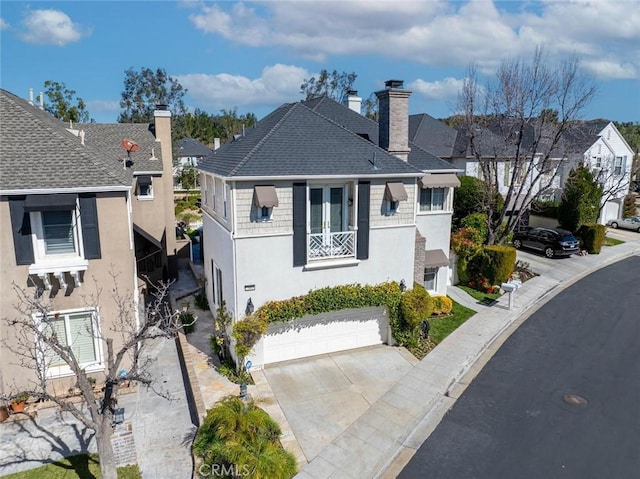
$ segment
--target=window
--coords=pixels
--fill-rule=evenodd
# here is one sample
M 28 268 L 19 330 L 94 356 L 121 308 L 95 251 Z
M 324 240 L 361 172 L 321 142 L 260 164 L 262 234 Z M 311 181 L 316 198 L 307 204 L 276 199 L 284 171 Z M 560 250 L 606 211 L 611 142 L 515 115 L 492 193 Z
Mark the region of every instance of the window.
M 228 185 L 227 185 L 223 183 L 222 187 L 223 191 L 223 209 L 222 213 L 225 220 L 228 218 L 228 200 L 227 202 L 228 196 Z
M 153 198 L 152 177 L 147 175 L 142 176 L 137 176 L 137 194 L 140 199 L 149 199 Z
M 424 287 L 429 291 L 437 291 L 437 277 L 439 268 L 435 267 L 433 268 L 425 268 L 424 273 Z
M 395 214 L 398 210 L 399 206 L 399 201 L 387 200 L 386 203 L 386 209 L 387 215 L 391 215 Z
M 621 156 L 616 156 L 614 162 L 614 175 L 622 175 L 623 173 L 623 157 Z
M 45 254 L 63 254 L 76 252 L 76 242 L 74 232 L 73 216 L 72 211 L 46 211 L 41 213 L 44 248 Z
M 439 211 L 444 210 L 445 198 L 445 188 L 425 188 L 420 190 L 420 211 Z
M 222 279 L 222 273 L 220 269 L 214 264 L 213 270 L 214 278 L 214 287 L 215 299 L 216 305 L 221 306 L 223 300 Z
M 273 208 L 264 206 L 262 207 L 256 207 L 257 211 L 257 215 L 256 216 L 258 220 L 267 221 L 271 220 Z
M 213 211 L 216 211 L 216 182 L 215 177 L 212 182 L 211 188 L 212 200 L 211 207 Z
M 510 165 L 508 162 L 504 162 L 504 173 L 503 182 L 505 186 L 509 186 L 511 177 L 510 176 Z
M 41 319 L 41 326 L 47 334 L 55 335 L 61 347 L 70 347 L 78 363 L 87 370 L 95 371 L 103 369 L 102 356 L 98 339 L 97 314 L 95 310 L 87 310 L 60 312 L 48 315 L 46 319 Z M 46 364 L 48 377 L 72 374 L 70 367 L 51 348 L 45 348 L 44 357 Z
M 278 206 L 279 202 L 276 190 L 274 186 L 266 185 L 254 185 L 253 202 L 256 213 L 255 218 L 260 221 L 269 221 L 272 217 L 273 208 Z

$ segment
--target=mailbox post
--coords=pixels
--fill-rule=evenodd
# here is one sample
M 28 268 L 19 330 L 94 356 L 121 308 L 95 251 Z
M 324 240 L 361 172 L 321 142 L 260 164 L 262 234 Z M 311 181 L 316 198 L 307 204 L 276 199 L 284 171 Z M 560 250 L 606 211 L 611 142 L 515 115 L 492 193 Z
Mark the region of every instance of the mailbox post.
M 516 280 L 504 283 L 501 284 L 501 289 L 505 290 L 504 291 L 509 293 L 509 310 L 511 310 L 513 306 L 513 296 L 516 290 L 522 285 L 521 281 Z

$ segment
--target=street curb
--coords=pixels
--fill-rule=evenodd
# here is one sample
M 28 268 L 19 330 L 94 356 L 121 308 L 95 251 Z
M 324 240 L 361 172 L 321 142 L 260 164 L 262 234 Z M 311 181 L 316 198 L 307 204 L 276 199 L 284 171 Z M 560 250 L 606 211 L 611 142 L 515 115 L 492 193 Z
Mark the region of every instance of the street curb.
M 424 417 L 403 437 L 394 454 L 372 477 L 376 479 L 390 479 L 397 476 L 408 463 L 421 445 L 426 441 L 442 420 L 450 408 L 454 406 L 458 398 L 497 351 L 502 344 L 533 314 L 558 294 L 590 274 L 608 266 L 633 256 L 640 255 L 640 246 L 624 253 L 615 255 L 592 267 L 576 275 L 560 281 L 547 290 L 534 301 L 524 306 L 521 312 L 512 318 L 507 318 L 504 325 L 484 343 L 479 352 L 473 359 L 464 362 L 458 373 L 448 382 L 444 392 L 430 401 L 428 409 Z M 422 440 L 418 445 L 409 439 L 420 437 Z M 444 401 L 449 405 L 445 408 L 441 407 Z

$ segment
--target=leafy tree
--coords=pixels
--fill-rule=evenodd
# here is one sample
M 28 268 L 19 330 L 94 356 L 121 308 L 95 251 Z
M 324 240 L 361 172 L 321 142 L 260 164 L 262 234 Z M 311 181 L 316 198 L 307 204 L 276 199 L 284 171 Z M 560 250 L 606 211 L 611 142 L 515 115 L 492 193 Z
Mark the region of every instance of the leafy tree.
M 44 105 L 45 110 L 57 118 L 65 122 L 83 123 L 94 122 L 90 117 L 89 113 L 86 109 L 86 105 L 83 99 L 77 96 L 75 91 L 67 88 L 65 84 L 49 80 L 44 83 L 46 100 Z
M 237 109 L 229 110 L 221 110 L 221 113 L 217 115 L 210 114 L 197 108 L 192 114 L 191 112 L 175 117 L 173 125 L 173 134 L 174 140 L 181 139 L 187 137 L 193 138 L 213 148 L 215 138 L 219 138 L 223 144 L 232 139 L 237 134 L 242 134 L 243 129 L 252 127 L 257 121 L 256 115 L 250 112 L 238 116 Z
M 571 152 L 574 148 L 570 131 L 596 93 L 596 86 L 590 78 L 582 75 L 579 59 L 575 57 L 556 65 L 551 63 L 542 49 L 537 48 L 531 60 L 504 60 L 499 67 L 494 80 L 481 86 L 474 64 L 470 66 L 459 97 L 459 124 L 465 133 L 470 153 L 478 163 L 485 183 L 485 190 L 480 197 L 489 219 L 488 244 L 503 243 L 518 226 L 533 200 L 549 191 L 558 172 L 559 159 L 556 153 L 562 148 Z M 504 199 L 506 204 L 518 204 L 517 210 L 507 214 L 507 208 L 500 208 L 494 197 L 499 185 L 499 166 L 509 165 L 509 179 Z
M 456 189 L 453 201 L 453 214 L 452 219 L 455 226 L 459 226 L 462 219 L 472 214 L 476 213 L 483 212 L 484 208 L 482 199 L 484 195 L 485 186 L 483 181 L 473 176 L 463 176 L 459 178 L 461 185 Z
M 596 223 L 598 217 L 602 195 L 602 187 L 594 178 L 589 169 L 583 166 L 580 166 L 575 169 L 572 169 L 565 183 L 560 203 L 558 207 L 558 221 L 561 227 L 576 233 L 583 224 Z
M 625 218 L 638 215 L 636 204 L 636 199 L 634 194 L 630 194 L 625 196 L 623 206 L 623 217 Z
M 117 479 L 115 456 L 111 442 L 114 414 L 120 386 L 124 383 L 132 382 L 152 387 L 156 385 L 149 372 L 150 361 L 146 353 L 148 343 L 157 338 L 173 339 L 182 325 L 168 303 L 168 284 L 160 284 L 154 293 L 155 299 L 148 304 L 136 319 L 136 313 L 138 306 L 128 299 L 118 286 L 119 282 L 116 274 L 112 274 L 113 284 L 110 288 L 111 297 L 117 307 L 117 317 L 113 318 L 111 331 L 90 330 L 85 333 L 101 343 L 105 355 L 104 386 L 101 391 L 93 389 L 93 384 L 72 348 L 66 341 L 59 341 L 56 333 L 55 314 L 49 302 L 28 292 L 15 284 L 13 288 L 17 294 L 16 317 L 2 317 L 2 329 L 15 331 L 16 342 L 1 341 L 2 346 L 11 353 L 15 362 L 34 373 L 35 378 L 24 391 L 32 398 L 53 402 L 63 411 L 70 414 L 87 428 L 94 431 L 103 479 Z M 53 359 L 65 362 L 75 377 L 75 386 L 83 400 L 79 403 L 76 398 L 58 395 L 49 383 L 47 373 Z M 97 284 L 97 294 L 87 298 L 88 304 L 100 306 L 102 289 Z M 9 400 L 13 395 L 0 394 L 0 401 Z M 170 394 L 154 389 L 158 394 L 168 398 Z
M 123 110 L 119 116 L 118 121 L 122 123 L 151 123 L 153 119 L 153 113 L 157 104 L 166 104 L 174 116 L 184 115 L 187 111 L 184 102 L 184 97 L 187 91 L 176 79 L 167 74 L 165 70 L 161 68 L 154 70 L 142 67 L 139 72 L 131 68 L 125 70 L 124 89 L 121 94 L 120 106 Z
M 255 479 L 289 479 L 295 475 L 297 467 L 295 459 L 292 454 L 283 449 L 279 441 L 281 433 L 280 427 L 267 413 L 252 402 L 245 403 L 242 399 L 234 396 L 228 396 L 219 401 L 208 413 L 194 441 L 193 450 L 196 455 L 202 458 L 204 466 L 199 469 L 215 477 L 227 477 L 229 471 L 234 471 L 234 477 L 245 477 Z
M 195 167 L 191 165 L 187 165 L 182 168 L 179 177 L 182 188 L 189 190 L 195 189 L 199 187 L 199 175 Z
M 337 101 L 341 101 L 348 90 L 351 89 L 357 77 L 355 72 L 348 73 L 344 71 L 340 73 L 335 70 L 331 72 L 323 68 L 319 73 L 318 78 L 314 77 L 304 80 L 300 87 L 300 93 L 304 94 L 306 100 L 322 96 L 327 96 Z

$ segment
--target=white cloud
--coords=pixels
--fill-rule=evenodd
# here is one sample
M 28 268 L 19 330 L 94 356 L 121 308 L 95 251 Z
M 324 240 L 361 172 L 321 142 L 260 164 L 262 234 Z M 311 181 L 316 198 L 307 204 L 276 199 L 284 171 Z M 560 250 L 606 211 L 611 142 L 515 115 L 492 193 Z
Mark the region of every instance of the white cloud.
M 304 57 L 325 61 L 329 56 L 367 54 L 414 61 L 433 66 L 465 66 L 473 60 L 482 72 L 493 71 L 501 59 L 508 57 L 529 56 L 538 45 L 544 45 L 554 57 L 561 58 L 577 53 L 587 62 L 600 62 L 604 59 L 624 67 L 608 70 L 608 78 L 627 78 L 632 70 L 637 77 L 640 71 L 640 0 L 574 0 L 513 3 L 482 1 L 452 2 L 437 0 L 427 2 L 369 1 L 344 1 L 255 2 L 212 5 L 198 4 L 190 19 L 196 28 L 208 34 L 219 35 L 233 42 L 254 47 L 285 47 Z
M 0 31 L 5 30 L 10 28 L 10 26 L 8 22 L 7 22 L 2 18 L 0 18 Z
M 583 66 L 589 71 L 599 78 L 605 79 L 609 78 L 626 79 L 638 78 L 638 68 L 630 63 L 620 63 L 604 59 L 602 60 L 583 61 Z
M 429 100 L 446 101 L 456 100 L 459 92 L 463 85 L 464 80 L 451 77 L 448 77 L 441 80 L 430 82 L 420 79 L 415 80 L 407 85 L 408 89 L 409 89 Z
M 84 36 L 90 35 L 90 30 L 84 29 L 78 24 L 71 21 L 70 17 L 61 11 L 52 9 L 30 10 L 22 21 L 24 31 L 20 37 L 28 43 L 37 44 L 49 44 L 59 46 L 63 46 L 78 41 Z
M 90 100 L 86 102 L 87 111 L 91 113 L 96 111 L 103 112 L 115 112 L 120 110 L 120 106 L 118 101 L 102 100 Z
M 181 85 L 188 89 L 188 95 L 199 105 L 217 110 L 245 106 L 267 106 L 300 100 L 300 86 L 304 79 L 311 76 L 305 69 L 291 65 L 277 64 L 263 68 L 260 78 L 252 79 L 243 76 L 224 73 L 214 74 L 204 74 L 196 73 L 176 76 Z

